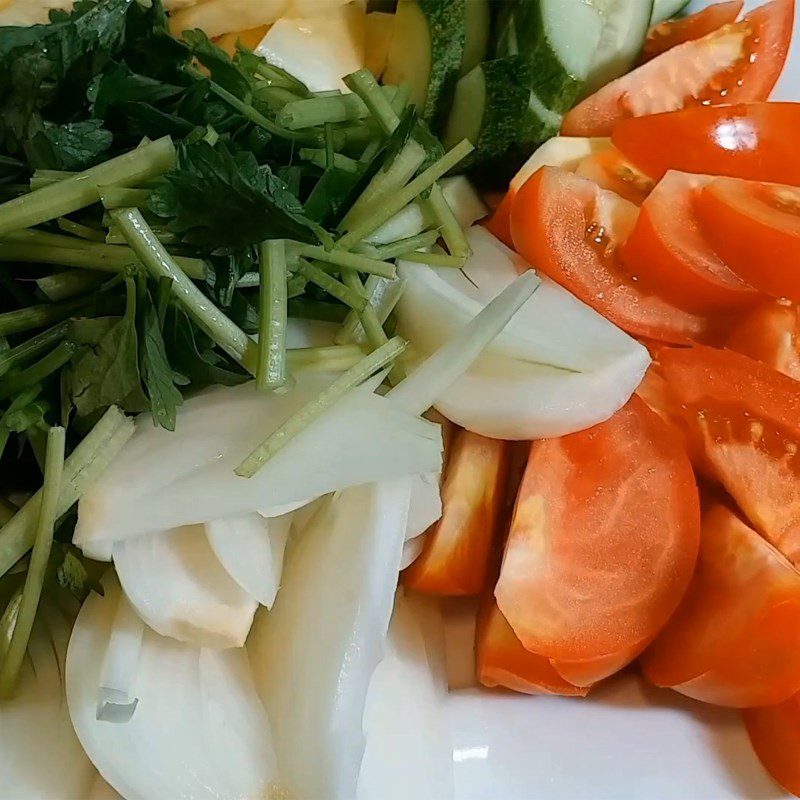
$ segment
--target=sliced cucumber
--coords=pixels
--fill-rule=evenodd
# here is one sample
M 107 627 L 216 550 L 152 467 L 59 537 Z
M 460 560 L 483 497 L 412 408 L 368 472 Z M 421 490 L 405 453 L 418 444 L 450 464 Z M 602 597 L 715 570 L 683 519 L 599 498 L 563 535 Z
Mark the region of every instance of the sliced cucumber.
M 589 0 L 600 11 L 603 21 L 602 33 L 589 72 L 583 92 L 584 96 L 591 94 L 606 84 L 629 71 L 638 58 L 647 35 L 653 10 L 654 0 Z
M 687 7 L 691 0 L 655 0 L 651 20 L 651 25 L 656 24 L 677 15 Z
M 466 36 L 459 77 L 464 76 L 480 63 L 486 59 L 491 21 L 491 16 L 489 0 L 466 0 Z
M 564 112 L 570 108 L 578 97 L 589 74 L 603 32 L 603 19 L 599 10 L 585 0 L 510 0 L 503 7 L 498 29 L 497 54 L 502 57 L 518 55 L 525 58 L 533 68 L 534 80 L 531 87 L 545 106 L 556 112 Z
M 435 128 L 443 121 L 449 108 L 462 63 L 467 37 L 467 0 L 400 0 L 396 12 L 393 35 L 383 76 L 384 83 L 396 85 L 407 84 L 411 90 L 410 100 L 415 103 L 424 119 Z

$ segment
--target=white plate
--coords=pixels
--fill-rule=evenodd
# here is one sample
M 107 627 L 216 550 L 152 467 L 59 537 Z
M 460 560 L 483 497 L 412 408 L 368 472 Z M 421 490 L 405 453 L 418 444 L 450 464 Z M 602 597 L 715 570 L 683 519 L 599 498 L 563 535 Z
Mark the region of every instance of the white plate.
M 452 692 L 449 702 L 457 800 L 721 800 L 725 799 L 772 800 L 790 797 L 771 781 L 752 752 L 738 712 L 689 701 L 675 693 L 646 686 L 634 672 L 611 681 L 585 699 L 534 697 L 505 693 L 490 693 L 475 689 Z M 786 68 L 772 97 L 778 100 L 800 100 L 800 20 L 796 19 L 794 41 Z M 713 0 L 696 0 L 690 5 L 695 11 L 711 4 Z M 759 0 L 747 0 L 746 9 L 762 4 Z

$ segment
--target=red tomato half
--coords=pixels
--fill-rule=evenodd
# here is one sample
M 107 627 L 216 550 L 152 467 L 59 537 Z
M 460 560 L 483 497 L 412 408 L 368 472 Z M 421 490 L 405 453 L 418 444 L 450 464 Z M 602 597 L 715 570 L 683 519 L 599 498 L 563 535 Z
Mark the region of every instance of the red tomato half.
M 800 573 L 767 542 L 723 505 L 714 505 L 704 516 L 697 570 L 685 599 L 664 630 L 642 657 L 643 671 L 650 681 L 702 701 L 726 706 L 743 707 L 780 702 L 800 690 L 800 648 L 796 647 L 800 636 Z
M 513 205 L 514 193 L 509 189 L 484 225 L 494 236 L 509 247 L 513 247 L 510 228 L 510 219 L 511 209 Z
M 675 112 L 624 120 L 614 130 L 611 141 L 637 167 L 655 180 L 660 180 L 669 169 L 684 171 L 800 185 L 800 149 L 795 146 L 795 132 L 800 130 L 800 103 L 770 103 L 763 102 L 715 107 L 697 107 Z
M 733 329 L 726 344 L 727 347 L 755 359 L 796 380 L 800 380 L 800 308 L 787 300 L 766 300 L 761 303 Z
M 525 649 L 515 635 L 513 630 L 497 607 L 493 597 L 489 593 L 483 602 L 478 617 L 476 631 L 476 673 L 481 684 L 488 687 L 503 687 L 527 694 L 551 694 L 571 696 L 586 696 L 589 688 L 579 688 L 564 680 L 555 670 L 547 659 Z
M 614 148 L 610 147 L 581 161 L 576 170 L 576 174 L 593 181 L 602 188 L 614 192 L 621 197 L 637 205 L 641 205 L 655 186 L 655 182 L 639 171 Z
M 628 117 L 638 117 L 681 109 L 689 106 L 766 100 L 781 73 L 789 47 L 793 24 L 794 0 L 774 0 L 755 10 L 738 22 L 724 27 L 702 38 L 679 45 L 607 85 L 580 103 L 563 117 L 562 134 L 572 136 L 603 136 L 611 134 L 616 123 Z
M 709 6 L 701 11 L 683 18 L 668 20 L 653 26 L 649 32 L 642 53 L 641 62 L 645 62 L 682 43 L 701 38 L 736 20 L 743 7 L 743 0 L 731 0 Z
M 403 585 L 417 591 L 444 596 L 477 595 L 483 591 L 490 562 L 491 551 L 500 522 L 507 470 L 507 446 L 505 442 L 487 438 L 465 430 L 459 430 L 455 434 L 449 449 L 441 493 L 443 509 L 442 517 L 430 530 L 421 554 L 402 574 Z
M 699 194 L 696 211 L 704 234 L 727 264 L 744 280 L 756 288 L 775 297 L 785 297 L 800 303 L 800 189 L 795 187 L 725 178 L 720 178 L 705 186 Z
M 795 565 L 800 561 L 800 383 L 766 366 L 738 353 L 697 346 L 690 349 L 663 349 L 658 357 L 661 371 L 681 406 L 681 415 L 693 445 L 702 450 L 717 479 L 734 499 L 756 529 Z
M 627 650 L 629 661 L 660 630 L 681 600 L 694 570 L 699 538 L 699 501 L 693 473 L 683 448 L 673 430 L 636 397 L 608 421 L 583 432 L 533 443 L 515 508 L 495 595 L 497 604 L 525 648 L 559 663 L 607 659 L 615 671 L 625 664 L 615 657 Z
M 658 341 L 682 344 L 692 341 L 718 341 L 722 326 L 719 321 L 685 311 L 638 286 L 636 279 L 620 263 L 616 250 L 627 238 L 636 222 L 638 207 L 614 194 L 601 189 L 593 182 L 556 168 L 544 167 L 526 182 L 514 199 L 511 217 L 511 230 L 515 248 L 524 259 L 629 333 Z
M 793 795 L 800 796 L 800 760 L 797 755 L 800 751 L 800 695 L 796 695 L 780 704 L 766 707 L 746 709 L 742 712 L 744 722 L 754 750 L 765 768 L 777 782 Z
M 700 314 L 720 312 L 752 305 L 757 298 L 756 292 L 731 271 L 715 252 L 701 230 L 695 214 L 695 202 L 703 187 L 712 181 L 710 177 L 670 171 L 658 184 L 642 205 L 636 225 L 621 251 L 621 258 L 632 274 L 637 275 L 642 285 L 666 300 Z

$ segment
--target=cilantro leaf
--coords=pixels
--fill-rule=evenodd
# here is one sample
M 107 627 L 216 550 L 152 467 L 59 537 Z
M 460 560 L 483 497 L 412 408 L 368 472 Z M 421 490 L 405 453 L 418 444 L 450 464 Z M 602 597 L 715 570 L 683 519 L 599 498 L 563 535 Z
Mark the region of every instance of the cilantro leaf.
M 183 31 L 182 36 L 194 56 L 208 71 L 212 80 L 242 100 L 248 101 L 252 93 L 252 85 L 249 77 L 230 57 L 226 52 L 212 42 L 201 29 Z
M 29 164 L 35 169 L 82 170 L 99 162 L 111 146 L 113 139 L 111 132 L 104 128 L 101 120 L 88 120 L 58 125 L 45 121 L 42 128 L 27 141 L 24 147 Z

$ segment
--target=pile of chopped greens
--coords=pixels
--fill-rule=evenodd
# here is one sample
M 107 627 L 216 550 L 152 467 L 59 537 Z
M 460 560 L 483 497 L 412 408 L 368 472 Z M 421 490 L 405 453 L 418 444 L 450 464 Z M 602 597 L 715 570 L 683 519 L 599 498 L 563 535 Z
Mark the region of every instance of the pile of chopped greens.
M 299 81 L 243 48 L 232 59 L 198 30 L 173 39 L 160 0 L 78 0 L 72 13 L 53 11 L 49 25 L 0 28 L 0 470 L 0 595 L 18 583 L 27 566 L 8 555 L 34 543 L 45 503 L 57 512 L 49 565 L 36 580 L 55 576 L 78 595 L 87 590 L 89 571 L 69 545 L 74 502 L 130 434 L 124 413 L 152 412 L 154 423 L 173 430 L 182 397 L 210 384 L 232 385 L 255 378 L 258 391 L 279 391 L 290 384 L 293 371 L 306 368 L 354 369 L 390 341 L 384 328 L 402 289 L 393 261 L 399 256 L 457 268 L 463 264 L 469 249 L 437 182 L 472 149 L 465 141 L 446 153 L 409 103 L 406 87 L 381 86 L 363 70 L 345 79 L 353 94 L 309 92 Z M 286 323 L 291 316 L 342 322 L 336 346 L 286 352 Z M 427 229 L 397 241 L 368 242 L 370 235 L 410 203 L 424 203 Z M 61 494 L 43 481 L 49 432 L 57 426 L 66 431 Z

